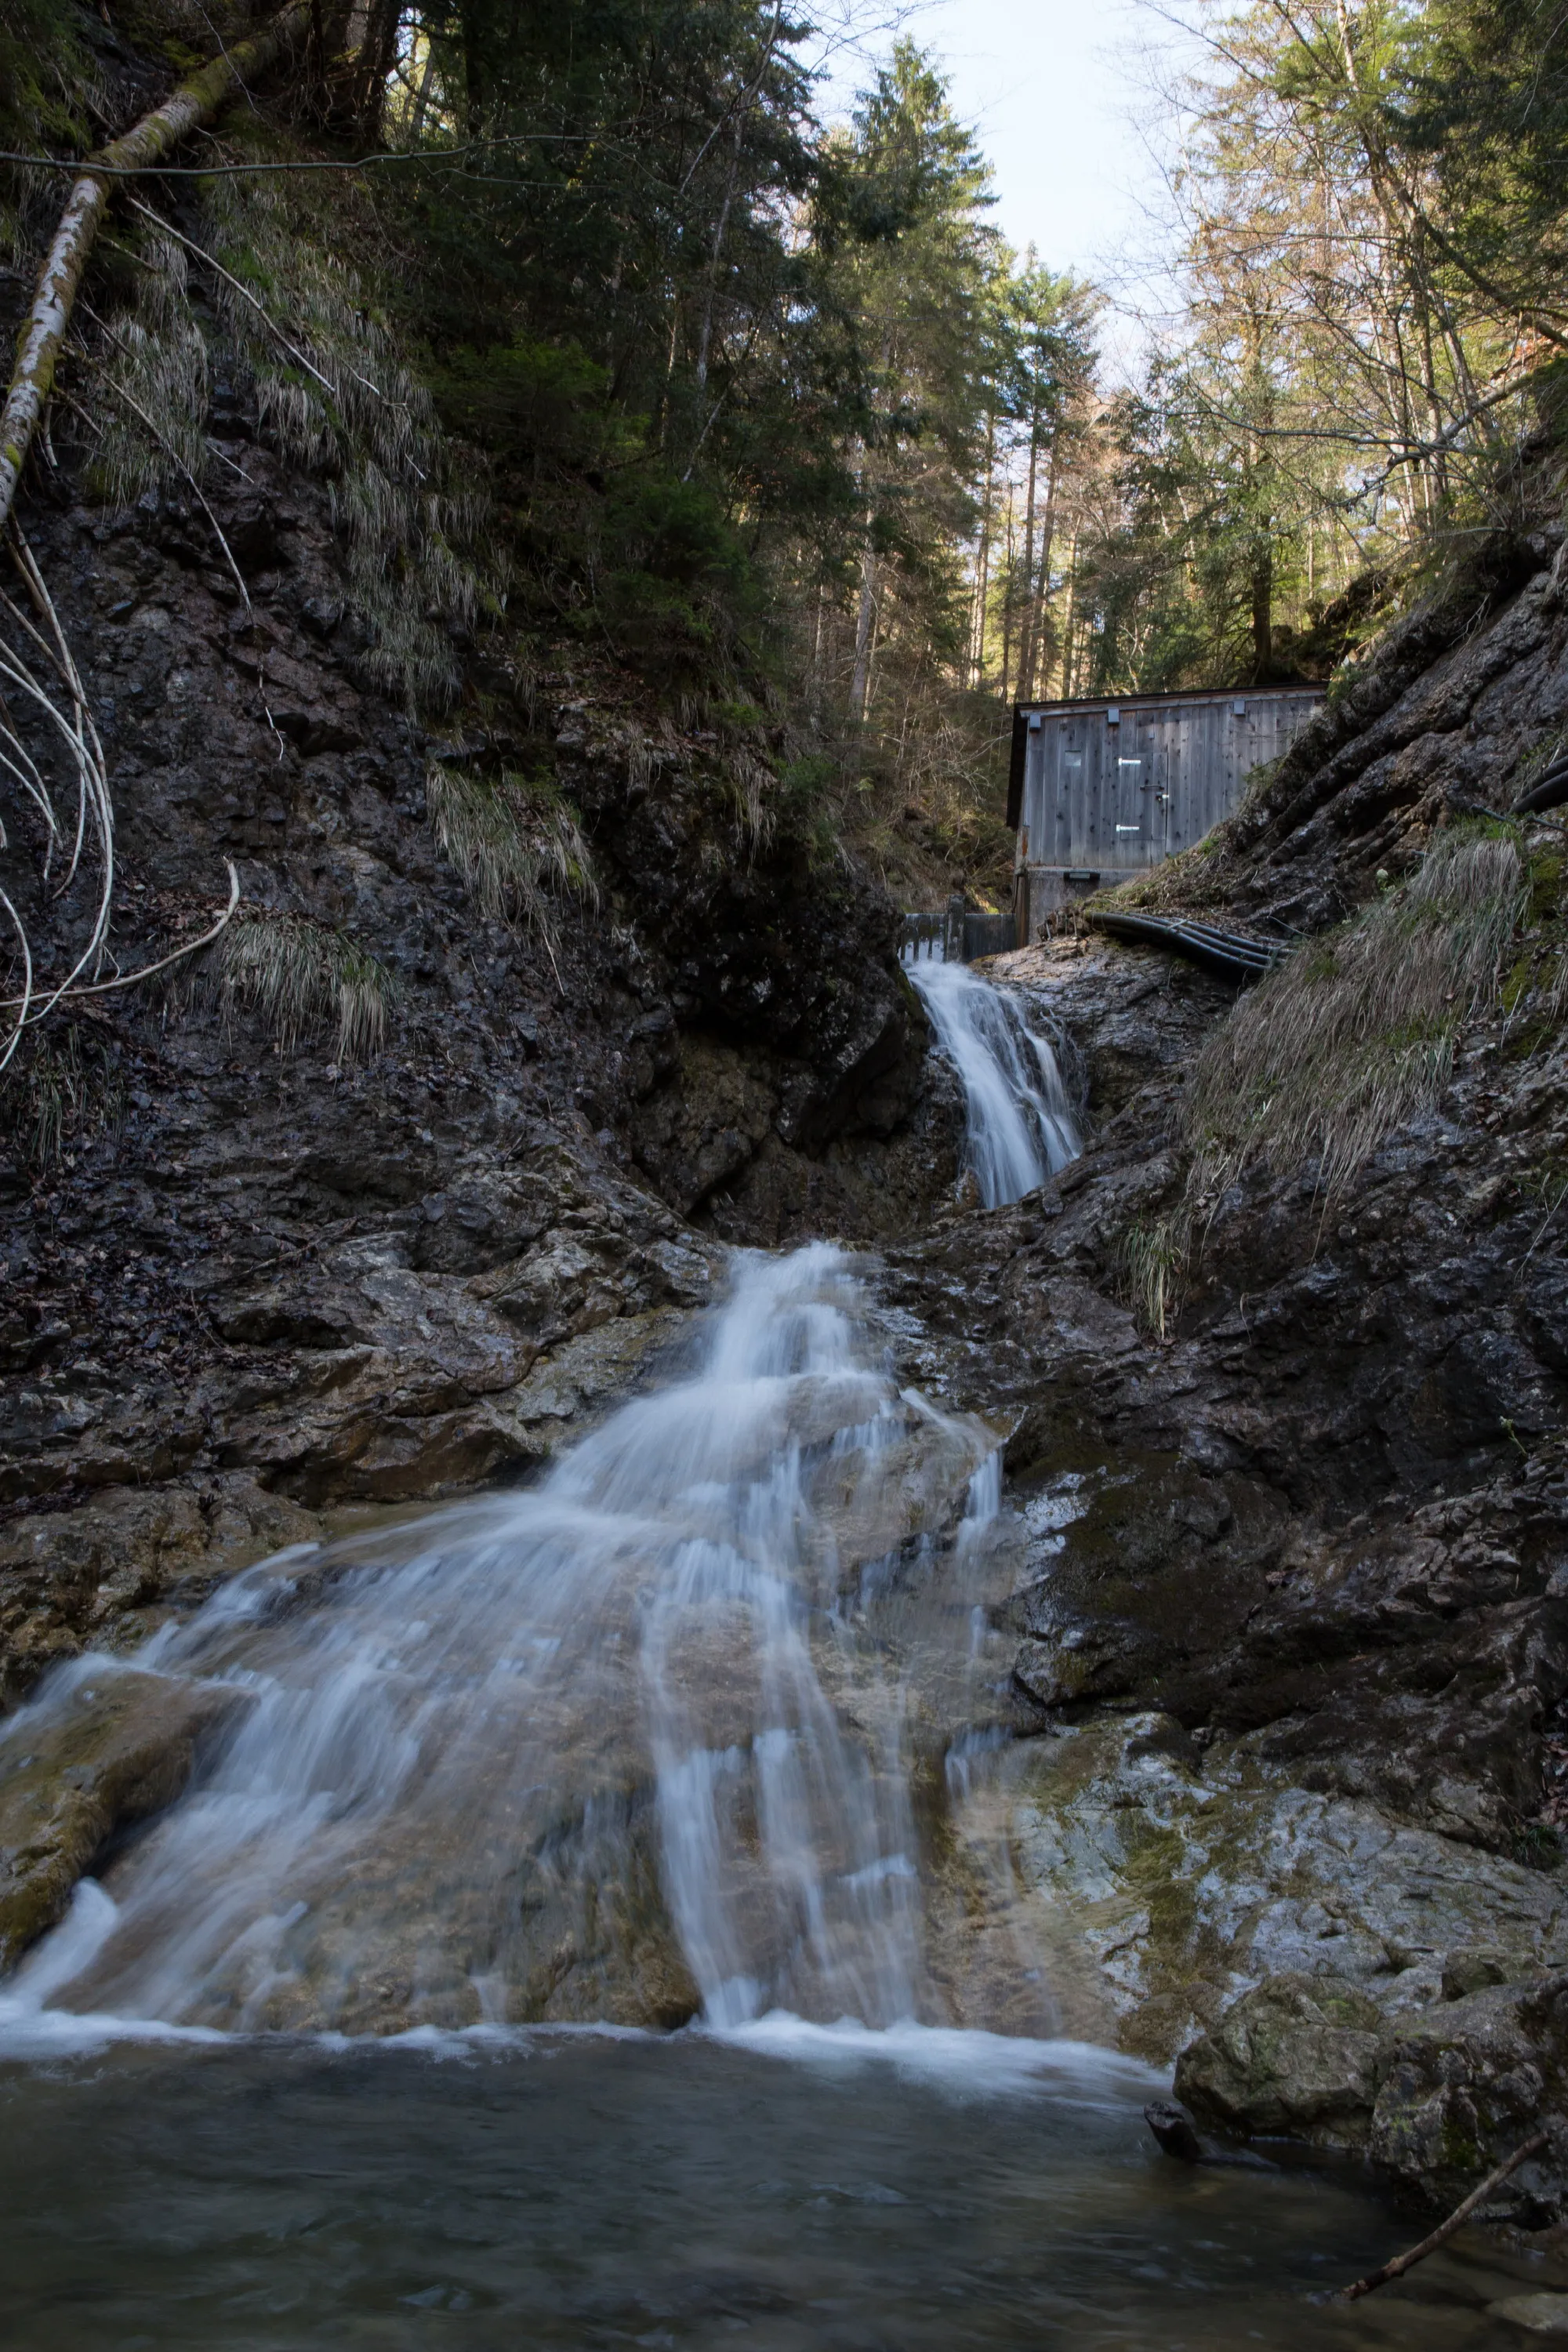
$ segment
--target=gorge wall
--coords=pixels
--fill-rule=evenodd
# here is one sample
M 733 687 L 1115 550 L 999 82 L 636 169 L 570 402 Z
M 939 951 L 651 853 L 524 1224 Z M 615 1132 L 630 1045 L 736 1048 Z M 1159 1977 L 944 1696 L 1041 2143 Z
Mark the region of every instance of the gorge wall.
M 533 670 L 500 630 L 453 639 L 466 689 L 437 733 L 418 727 L 376 682 L 326 486 L 272 448 L 240 370 L 213 375 L 211 512 L 163 492 L 125 508 L 95 498 L 64 438 L 24 520 L 88 683 L 115 787 L 121 877 L 112 950 L 132 970 L 210 921 L 234 861 L 247 919 L 310 923 L 375 962 L 384 1035 L 345 1051 L 330 1016 L 269 1022 L 213 950 L 153 983 L 83 1002 L 17 1060 L 5 1096 L 0 1628 L 8 1695 L 87 1644 L 128 1647 L 237 1566 L 358 1512 L 523 1475 L 679 1345 L 721 1275 L 720 1245 L 831 1234 L 882 1248 L 889 1343 L 908 1378 L 1004 1433 L 1030 1557 L 1005 1613 L 1017 1663 L 999 1698 L 1022 1895 L 1056 1960 L 1061 2024 L 1169 2060 L 1207 2119 L 1364 2147 L 1438 2192 L 1477 2173 L 1568 2083 L 1568 1881 L 1560 1833 L 1568 1684 L 1568 1077 L 1561 1050 L 1561 833 L 1524 828 L 1530 900 L 1513 971 L 1463 1024 L 1444 1085 L 1326 1201 L 1316 1166 L 1246 1165 L 1188 1234 L 1158 1331 L 1132 1244 L 1176 1218 L 1192 1159 L 1191 1076 L 1234 1004 L 1224 985 L 1145 952 L 1077 941 L 1013 958 L 1000 972 L 1047 994 L 1083 1066 L 1090 1131 L 1087 1155 L 1023 1204 L 985 1213 L 956 1202 L 961 1109 L 894 958 L 895 909 L 849 863 L 747 810 L 723 723 L 676 725 L 601 657 Z M 1558 527 L 1492 544 L 1391 633 L 1220 837 L 1143 886 L 1155 901 L 1324 936 L 1482 808 L 1507 810 L 1568 727 L 1568 593 Z M 427 801 L 431 763 L 542 774 L 579 817 L 600 896 L 554 902 L 546 929 L 488 915 L 440 848 Z M 176 1793 L 202 1726 L 106 1722 L 46 1826 L 7 1841 L 54 1905 L 107 1837 Z M 34 942 L 58 948 L 81 909 L 35 870 L 24 892 Z M 1518 2218 L 1560 2219 L 1565 2173 L 1556 2161 L 1517 2177 Z
M 1243 1165 L 1184 1229 L 1194 1068 L 1232 1013 L 1225 983 L 1093 937 L 1018 955 L 1001 967 L 1049 993 L 1086 1059 L 1093 1130 L 1088 1155 L 1035 1199 L 892 1249 L 893 1291 L 931 1334 L 910 1370 L 947 1400 L 1002 1415 L 1031 1556 L 1015 1601 L 1016 1723 L 1031 1736 L 1015 1782 L 1021 1870 L 1080 2018 L 1178 2067 L 1177 2086 L 1208 2124 L 1363 2148 L 1432 2195 L 1454 2199 L 1555 2109 L 1568 2078 L 1568 1879 L 1561 1829 L 1568 1724 L 1568 1076 L 1560 1022 L 1562 830 L 1550 817 L 1521 828 L 1530 897 L 1484 1003 L 1457 1027 L 1447 1077 L 1331 1194 L 1316 1160 Z M 1341 922 L 1392 890 L 1482 808 L 1507 812 L 1557 751 L 1568 714 L 1568 586 L 1561 528 L 1495 548 L 1391 634 L 1220 836 L 1139 887 L 1144 901 L 1317 935 L 1331 959 Z M 1518 2173 L 1495 2209 L 1528 2227 L 1555 2226 L 1564 2210 L 1564 2148 Z M 1170 1242 L 1164 1334 L 1129 1239 Z
M 924 1016 L 896 966 L 896 909 L 862 875 L 782 832 L 759 841 L 739 817 L 717 735 L 648 718 L 634 682 L 605 662 L 520 683 L 502 634 L 460 647 L 471 694 L 432 737 L 376 686 L 324 486 L 268 449 L 247 395 L 216 375 L 209 429 L 218 457 L 207 503 L 150 492 L 130 509 L 92 502 L 67 458 L 40 482 L 24 527 L 86 681 L 115 793 L 119 862 L 112 967 L 130 972 L 204 929 L 224 904 L 231 859 L 243 894 L 237 919 L 303 923 L 375 964 L 385 1029 L 370 1052 L 342 1052 L 331 1012 L 279 1019 L 225 982 L 224 942 L 142 986 L 81 1000 L 30 1039 L 7 1076 L 0 1214 L 5 1292 L 0 1454 L 0 1626 L 9 1692 L 85 1640 L 132 1640 L 169 1598 L 189 1603 L 216 1574 L 316 1524 L 310 1515 L 527 1474 L 710 1292 L 715 1238 L 771 1244 L 808 1230 L 876 1234 L 919 1223 L 956 1178 L 957 1095 L 924 1075 Z M 486 915 L 437 843 L 425 786 L 433 759 L 541 772 L 580 815 L 599 896 L 553 901 L 542 929 Z M 79 929 L 89 877 L 60 900 L 36 867 L 20 898 L 37 953 L 58 956 Z M 215 522 L 243 573 L 247 603 L 219 556 Z

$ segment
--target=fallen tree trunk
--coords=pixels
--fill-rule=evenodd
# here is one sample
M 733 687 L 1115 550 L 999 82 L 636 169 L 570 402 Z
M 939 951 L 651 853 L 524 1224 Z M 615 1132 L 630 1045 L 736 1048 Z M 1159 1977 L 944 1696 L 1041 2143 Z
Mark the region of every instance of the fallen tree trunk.
M 116 175 L 153 169 L 189 131 L 210 119 L 232 90 L 272 63 L 288 46 L 309 28 L 309 9 L 295 5 L 246 42 L 216 58 L 122 136 L 88 159 L 73 186 L 43 267 L 0 418 L 0 535 L 5 530 L 31 444 L 48 398 L 75 298 Z

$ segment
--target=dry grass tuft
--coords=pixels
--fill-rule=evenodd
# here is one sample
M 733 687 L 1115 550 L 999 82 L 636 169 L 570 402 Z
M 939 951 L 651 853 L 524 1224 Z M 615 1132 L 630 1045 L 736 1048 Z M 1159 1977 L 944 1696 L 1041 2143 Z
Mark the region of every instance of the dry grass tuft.
M 1466 1018 L 1497 993 L 1501 959 L 1526 910 L 1528 881 L 1512 837 L 1496 834 L 1438 836 L 1414 874 L 1338 930 L 1305 947 L 1246 996 L 1207 1045 L 1198 1064 L 1188 1115 L 1188 1135 L 1196 1150 L 1186 1194 L 1194 1214 L 1210 1213 L 1227 1185 L 1257 1160 L 1281 1171 L 1316 1158 L 1319 1192 L 1328 1201 L 1342 1191 L 1387 1134 L 1437 1097 L 1450 1072 L 1455 1037 Z
M 586 844 L 570 806 L 546 788 L 509 772 L 494 783 L 449 767 L 433 766 L 426 774 L 426 797 L 431 821 L 441 846 L 488 918 L 519 920 L 554 945 L 556 936 L 551 900 L 570 893 L 596 906 L 600 898 Z
M 126 1101 L 123 1076 L 100 1038 L 86 1035 L 76 1023 L 68 1021 L 52 1035 L 34 1035 L 0 1080 L 0 1096 L 15 1156 L 37 1175 L 47 1176 L 63 1161 L 68 1150 L 76 1150 L 107 1133 L 118 1134 L 124 1122 Z
M 1163 1341 L 1181 1303 L 1188 1255 L 1189 1225 L 1184 1211 L 1179 1209 L 1175 1215 L 1134 1223 L 1123 1235 L 1118 1251 L 1120 1287 L 1138 1324 L 1147 1333 Z
M 225 934 L 220 950 L 221 991 L 227 1003 L 257 1010 L 268 1022 L 285 1050 L 291 1049 L 310 1029 L 335 1015 L 337 1023 L 336 1060 L 368 1060 L 384 1046 L 395 990 L 393 978 L 375 958 L 342 932 L 327 929 L 300 914 L 238 915 Z
M 740 829 L 750 854 L 753 856 L 766 847 L 775 830 L 776 815 L 773 802 L 778 786 L 773 772 L 755 753 L 742 747 L 728 752 L 723 764 Z
M 187 257 L 176 242 L 155 232 L 132 229 L 138 262 L 134 306 L 115 320 L 103 370 L 110 396 L 104 404 L 106 425 L 93 457 L 93 471 L 110 502 L 128 506 L 150 488 L 167 489 L 189 478 L 201 482 L 206 467 L 205 423 L 209 401 L 207 352 L 205 340 L 191 310 Z M 157 438 L 135 413 L 138 407 L 157 424 Z M 117 387 L 129 396 L 125 401 L 112 397 Z
M 210 196 L 216 253 L 315 372 L 300 367 L 251 305 L 219 280 L 213 292 L 232 335 L 254 373 L 260 422 L 284 455 L 330 481 L 334 515 L 345 542 L 350 586 L 372 637 L 363 664 L 379 684 L 404 696 L 411 709 L 444 705 L 457 689 L 461 673 L 452 636 L 471 627 L 482 599 L 479 576 L 466 551 L 476 545 L 488 507 L 468 455 L 469 481 L 459 485 L 454 451 L 441 430 L 428 393 L 398 361 L 392 339 L 353 271 L 326 248 L 318 225 L 298 216 L 284 192 L 237 180 L 215 183 Z
M 645 730 L 635 721 L 630 721 L 625 730 L 622 739 L 625 751 L 627 779 L 632 787 L 639 793 L 648 789 L 662 762 L 662 755 Z

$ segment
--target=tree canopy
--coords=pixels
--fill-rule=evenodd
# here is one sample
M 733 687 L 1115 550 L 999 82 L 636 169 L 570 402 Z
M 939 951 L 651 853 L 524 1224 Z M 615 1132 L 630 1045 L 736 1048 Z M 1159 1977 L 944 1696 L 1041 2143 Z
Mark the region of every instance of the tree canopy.
M 353 572 L 388 675 L 430 704 L 459 689 L 451 644 L 505 635 L 511 667 L 605 659 L 659 698 L 766 748 L 784 796 L 900 875 L 980 880 L 1003 869 L 1000 782 L 1012 698 L 1326 675 L 1372 618 L 1476 535 L 1517 523 L 1528 453 L 1555 433 L 1568 333 L 1568 8 L 1519 0 L 1185 0 L 1194 63 L 1168 94 L 1179 143 L 1167 258 L 1181 293 L 1176 318 L 1148 327 L 1141 380 L 1113 384 L 1098 358 L 1103 297 L 1037 250 L 1012 251 L 995 225 L 989 168 L 932 56 L 903 38 L 872 68 L 847 121 L 824 121 L 806 12 L 775 0 L 366 0 L 312 9 L 308 68 L 282 97 L 229 110 L 213 161 L 395 158 L 399 168 L 335 180 L 232 176 L 197 184 L 200 235 L 243 295 L 294 336 L 295 364 L 237 307 L 273 428 L 307 461 L 339 472 Z M 0 117 L 14 146 L 68 153 L 102 134 L 91 54 L 103 23 L 185 68 L 238 29 L 239 11 L 112 0 L 95 16 L 62 0 L 0 0 Z M 199 335 L 175 264 L 142 218 L 128 215 L 140 280 L 106 259 L 107 367 L 135 365 L 188 466 L 201 467 Z M 0 219 L 16 263 L 39 250 L 54 183 L 7 166 Z M 163 461 L 119 420 L 102 461 L 121 484 Z M 353 388 L 396 364 L 407 432 Z

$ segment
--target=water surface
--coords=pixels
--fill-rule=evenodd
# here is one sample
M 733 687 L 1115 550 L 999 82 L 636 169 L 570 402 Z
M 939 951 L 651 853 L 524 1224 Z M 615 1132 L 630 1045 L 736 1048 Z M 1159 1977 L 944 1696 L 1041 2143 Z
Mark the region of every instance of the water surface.
M 1487 2305 L 1552 2284 L 1541 2266 L 1473 2240 L 1365 2305 L 1323 2307 L 1309 2298 L 1378 2263 L 1422 2230 L 1350 2168 L 1300 2162 L 1186 2171 L 1155 2152 L 1140 2118 L 1148 2076 L 1109 2053 L 912 2030 L 883 2037 L 761 2025 L 747 2041 L 560 2034 L 416 2048 L 259 2041 L 175 2049 L 120 2048 L 49 2067 L 0 2070 L 0 2189 L 9 2241 L 0 2306 L 10 2352 L 310 2352 L 328 2347 L 522 2352 L 528 2347 L 753 2347 L 756 2352 L 943 2352 L 958 2347 L 1392 2347 L 1453 2352 L 1529 2341 Z

